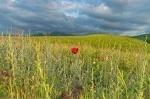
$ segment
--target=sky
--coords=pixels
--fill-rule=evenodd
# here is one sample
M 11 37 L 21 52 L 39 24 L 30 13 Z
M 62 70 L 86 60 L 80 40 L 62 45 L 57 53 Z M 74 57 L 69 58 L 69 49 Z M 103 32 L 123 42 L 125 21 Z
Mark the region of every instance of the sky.
M 139 34 L 147 32 L 150 32 L 150 0 L 0 0 L 0 32 L 8 32 L 12 31 L 17 32 L 23 31 L 25 32 L 29 31 L 33 33 L 46 32 L 46 33 L 55 32 L 76 33 L 97 32 L 101 32 L 118 33 L 123 35 L 125 34 L 130 35 Z

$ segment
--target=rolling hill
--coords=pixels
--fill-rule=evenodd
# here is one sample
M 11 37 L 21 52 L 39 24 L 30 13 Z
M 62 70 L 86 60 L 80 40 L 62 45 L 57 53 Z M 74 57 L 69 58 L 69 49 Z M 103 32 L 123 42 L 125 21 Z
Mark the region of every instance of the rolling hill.
M 150 34 L 143 34 L 141 35 L 135 36 L 132 38 L 136 38 L 147 42 L 150 43 Z

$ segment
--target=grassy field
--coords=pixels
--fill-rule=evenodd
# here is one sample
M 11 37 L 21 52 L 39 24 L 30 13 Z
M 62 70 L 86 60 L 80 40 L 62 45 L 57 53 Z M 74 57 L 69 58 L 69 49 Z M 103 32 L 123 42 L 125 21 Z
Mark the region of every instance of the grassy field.
M 126 99 L 150 99 L 150 45 L 142 41 L 135 39 L 126 37 L 107 35 L 91 35 L 87 36 L 69 36 L 65 37 L 61 36 L 39 37 L 0 37 L 0 98 L 4 99 L 73 99 Z M 78 47 L 80 51 L 76 54 L 72 54 L 70 50 L 73 47 Z

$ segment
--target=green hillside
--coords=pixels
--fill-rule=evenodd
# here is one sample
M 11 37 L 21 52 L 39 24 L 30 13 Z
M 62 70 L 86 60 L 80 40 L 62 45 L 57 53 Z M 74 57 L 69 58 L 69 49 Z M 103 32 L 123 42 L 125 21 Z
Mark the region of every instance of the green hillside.
M 57 43 L 59 42 L 61 44 L 66 44 L 73 45 L 71 44 L 86 45 L 91 46 L 97 48 L 118 49 L 120 49 L 124 51 L 128 50 L 131 51 L 135 51 L 144 50 L 146 46 L 147 47 L 150 48 L 150 45 L 145 43 L 146 42 L 133 38 L 121 36 L 100 34 L 101 35 L 95 34 L 95 35 L 79 36 L 55 36 L 45 37 L 47 41 L 45 42 L 53 43 Z M 42 42 L 43 40 L 43 38 L 39 37 L 32 37 L 36 40 L 38 40 Z M 148 49 L 149 51 L 150 49 Z
M 136 38 L 147 42 L 150 43 L 150 34 L 144 34 L 142 35 L 135 36 L 132 38 Z

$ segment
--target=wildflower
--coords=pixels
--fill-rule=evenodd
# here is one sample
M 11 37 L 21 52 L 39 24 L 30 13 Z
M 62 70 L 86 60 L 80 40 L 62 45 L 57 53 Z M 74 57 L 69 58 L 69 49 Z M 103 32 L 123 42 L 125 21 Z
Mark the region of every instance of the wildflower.
M 106 55 L 105 60 L 108 61 L 109 59 L 108 55 L 107 57 Z
M 136 52 L 135 57 L 139 57 L 139 56 Z
M 72 49 L 71 47 L 71 51 L 73 54 L 77 54 L 79 49 L 80 48 L 74 47 Z
M 95 65 L 96 63 L 94 60 L 93 64 Z

